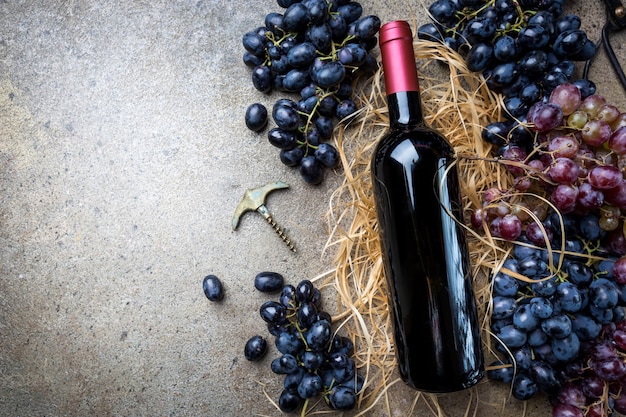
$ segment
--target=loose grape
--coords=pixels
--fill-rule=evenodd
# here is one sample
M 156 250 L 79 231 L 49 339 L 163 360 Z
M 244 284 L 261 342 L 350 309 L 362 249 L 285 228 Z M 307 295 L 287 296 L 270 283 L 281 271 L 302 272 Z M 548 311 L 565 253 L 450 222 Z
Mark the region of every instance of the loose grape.
M 594 188 L 602 190 L 615 188 L 622 182 L 622 174 L 619 169 L 614 166 L 608 165 L 600 165 L 590 170 L 588 176 L 588 181 Z
M 272 88 L 272 77 L 270 69 L 265 65 L 259 65 L 253 69 L 252 76 L 252 82 L 255 88 L 259 91 L 265 93 L 269 93 Z
M 553 157 L 557 158 L 561 157 L 566 158 L 574 158 L 578 152 L 579 148 L 578 141 L 570 136 L 557 136 L 551 140 L 548 147 L 548 151 L 553 153 Z
M 557 403 L 553 407 L 552 413 L 552 417 L 584 417 L 585 415 L 582 409 L 570 404 Z
M 340 161 L 339 153 L 335 147 L 327 143 L 320 143 L 314 153 L 315 158 L 323 165 L 330 168 L 334 168 L 337 167 Z
M 504 239 L 509 240 L 514 240 L 518 238 L 521 234 L 522 230 L 522 223 L 520 219 L 515 215 L 507 214 L 502 219 L 499 226 L 500 234 Z
M 626 155 L 626 126 L 620 127 L 612 133 L 609 139 L 609 148 L 616 153 L 620 155 Z
M 279 397 L 279 406 L 280 410 L 286 413 L 290 413 L 295 411 L 299 409 L 302 405 L 304 401 L 297 393 L 292 391 L 288 389 L 284 389 L 281 393 Z
M 571 114 L 577 109 L 581 102 L 581 96 L 580 91 L 574 84 L 560 84 L 552 92 L 549 99 L 551 103 L 554 103 L 561 107 L 564 116 L 567 116 Z
M 428 11 L 435 20 L 440 23 L 446 23 L 451 21 L 457 11 L 457 9 L 452 1 L 448 0 L 436 0 L 429 6 Z M 495 25 L 494 30 L 495 32 Z
M 578 129 L 582 129 L 589 119 L 589 117 L 587 113 L 583 111 L 575 111 L 569 115 L 567 119 L 567 125 L 573 128 Z
M 356 406 L 357 400 L 354 390 L 347 387 L 341 386 L 333 387 L 329 396 L 329 403 L 332 408 L 338 410 L 343 411 L 347 411 L 351 410 Z
M 258 361 L 262 359 L 265 355 L 267 351 L 267 341 L 261 336 L 257 335 L 250 338 L 246 343 L 244 350 L 244 355 L 247 360 L 252 361 Z
M 528 116 L 529 122 L 533 123 L 537 131 L 542 132 L 550 131 L 560 124 L 563 117 L 563 113 L 560 107 L 553 103 L 546 103 L 538 102 L 529 109 Z
M 610 137 L 612 132 L 609 124 L 602 120 L 597 119 L 593 119 L 588 121 L 582 128 L 582 140 L 588 145 L 596 147 L 601 145 L 608 141 Z
M 305 182 L 312 185 L 316 185 L 322 182 L 324 173 L 321 165 L 319 161 L 312 155 L 307 155 L 309 156 L 304 156 L 300 162 L 300 167 L 299 171 L 301 176 Z
M 613 131 L 617 131 L 620 127 L 622 127 L 626 126 L 626 113 L 620 113 L 620 114 L 615 120 L 610 123 L 610 125 Z
M 578 110 L 586 112 L 591 118 L 595 118 L 599 111 L 602 106 L 606 103 L 606 99 L 602 96 L 594 94 L 584 99 L 580 105 Z
M 568 213 L 572 212 L 575 208 L 577 200 L 578 194 L 578 187 L 566 184 L 559 184 L 552 193 L 550 198 L 553 203 L 558 210 L 562 213 Z
M 214 301 L 221 301 L 224 297 L 224 291 L 223 286 L 221 282 L 217 276 L 213 275 L 206 275 L 203 280 L 203 291 L 205 295 L 209 300 Z
M 600 108 L 596 116 L 598 119 L 603 120 L 609 124 L 617 119 L 620 114 L 620 112 L 616 106 L 609 104 L 603 104 Z
M 551 179 L 561 184 L 571 184 L 575 182 L 578 177 L 579 171 L 579 167 L 572 159 L 566 158 L 557 158 L 551 165 L 549 168 L 548 173 Z
M 284 281 L 284 277 L 280 274 L 276 272 L 265 271 L 259 273 L 255 276 L 254 283 L 255 288 L 259 291 L 267 293 L 277 292 L 283 288 Z
M 467 65 L 469 70 L 476 72 L 484 70 L 489 64 L 492 59 L 493 55 L 493 48 L 491 44 L 485 43 L 477 43 L 472 46 L 466 58 Z
M 584 182 L 578 188 L 577 204 L 584 208 L 588 210 L 597 210 L 603 205 L 604 201 L 604 194 L 599 190 L 594 189 L 590 183 Z

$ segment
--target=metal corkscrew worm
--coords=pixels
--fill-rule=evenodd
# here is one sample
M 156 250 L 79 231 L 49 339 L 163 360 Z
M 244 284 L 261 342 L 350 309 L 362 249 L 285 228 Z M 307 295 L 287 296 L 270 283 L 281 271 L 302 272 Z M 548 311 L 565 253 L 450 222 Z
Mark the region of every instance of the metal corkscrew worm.
M 270 183 L 258 188 L 246 190 L 243 198 L 237 207 L 233 216 L 231 224 L 233 231 L 237 229 L 240 219 L 246 211 L 256 211 L 264 217 L 267 222 L 271 225 L 276 233 L 290 249 L 291 251 L 296 252 L 294 245 L 282 229 L 272 217 L 269 211 L 265 205 L 266 196 L 273 191 L 289 188 L 288 184 L 279 181 Z

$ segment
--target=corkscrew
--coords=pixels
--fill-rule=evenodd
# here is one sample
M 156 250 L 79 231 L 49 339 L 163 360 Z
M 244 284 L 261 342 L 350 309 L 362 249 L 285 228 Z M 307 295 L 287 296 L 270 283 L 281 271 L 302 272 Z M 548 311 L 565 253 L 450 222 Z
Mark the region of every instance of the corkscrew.
M 262 215 L 273 228 L 277 234 L 290 249 L 291 251 L 296 252 L 294 245 L 284 232 L 280 226 L 275 222 L 265 204 L 266 199 L 268 194 L 277 190 L 289 188 L 288 184 L 279 181 L 270 183 L 258 188 L 246 190 L 243 198 L 236 209 L 231 222 L 233 231 L 237 229 L 240 219 L 246 211 L 256 211 Z

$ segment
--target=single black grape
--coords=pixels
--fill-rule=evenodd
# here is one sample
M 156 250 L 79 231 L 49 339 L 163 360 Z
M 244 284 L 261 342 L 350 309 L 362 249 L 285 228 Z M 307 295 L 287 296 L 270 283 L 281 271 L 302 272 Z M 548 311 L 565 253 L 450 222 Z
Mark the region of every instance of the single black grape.
M 279 302 L 287 308 L 295 308 L 297 303 L 296 296 L 296 289 L 293 285 L 289 284 L 283 287 L 280 294 L 279 298 Z
M 287 54 L 287 61 L 292 67 L 297 68 L 305 68 L 311 65 L 313 61 L 316 57 L 316 48 L 314 44 L 307 41 L 308 42 L 303 42 L 292 47 Z
M 303 27 L 307 27 L 311 20 L 311 16 L 307 8 L 304 4 L 300 3 L 294 3 L 287 8 L 283 14 L 283 24 L 284 28 L 288 31 L 292 31 L 297 32 L 303 28 Z
M 262 36 L 254 32 L 249 32 L 244 34 L 242 40 L 243 45 L 246 50 L 256 56 L 262 56 L 265 51 L 265 38 Z
M 531 24 L 521 29 L 517 37 L 517 45 L 522 49 L 527 51 L 532 50 L 538 50 L 549 44 L 550 38 L 550 32 L 544 27 L 537 24 Z
M 326 357 L 324 352 L 319 352 L 307 350 L 301 356 L 302 365 L 310 371 L 315 371 L 322 366 L 325 362 Z
M 255 88 L 259 91 L 265 93 L 269 93 L 272 88 L 272 75 L 270 69 L 265 65 L 259 65 L 253 69 L 252 76 L 252 81 Z
M 576 29 L 577 30 L 568 30 L 560 33 L 557 37 L 553 44 L 553 50 L 556 55 L 563 58 L 574 55 L 582 50 L 585 45 L 585 43 L 588 39 L 584 31 Z
M 323 88 L 329 88 L 338 85 L 346 77 L 346 70 L 344 65 L 338 61 L 330 61 L 319 68 L 311 69 L 311 79 Z
M 297 92 L 299 91 L 311 82 L 310 73 L 308 69 L 291 69 L 284 77 L 282 82 L 282 86 L 285 91 L 292 92 Z
M 332 135 L 334 128 L 333 121 L 331 117 L 320 115 L 315 120 L 315 126 L 319 133 L 321 138 L 325 140 L 329 139 Z
M 282 14 L 274 12 L 266 14 L 264 23 L 266 28 L 275 35 L 280 36 L 284 33 L 283 24 L 283 18 Z
M 313 284 L 310 280 L 301 280 L 295 288 L 295 299 L 300 303 L 311 301 L 312 296 L 315 288 Z
M 205 295 L 209 300 L 214 301 L 221 301 L 224 297 L 224 291 L 223 286 L 221 282 L 217 276 L 213 275 L 206 275 L 203 280 L 203 290 Z
M 274 359 L 271 364 L 271 369 L 273 373 L 280 374 L 289 374 L 295 372 L 298 368 L 299 364 L 297 358 L 290 354 L 285 354 Z
M 335 111 L 335 114 L 338 119 L 341 120 L 351 116 L 356 113 L 357 109 L 356 104 L 351 99 L 346 99 L 337 104 Z
M 254 68 L 263 64 L 264 60 L 260 57 L 253 54 L 248 51 L 245 51 L 243 55 L 243 60 L 244 64 L 250 68 Z
M 320 143 L 314 153 L 315 158 L 323 165 L 330 168 L 334 168 L 338 165 L 340 161 L 339 154 L 336 148 L 332 145 L 325 143 Z
M 433 41 L 442 41 L 443 37 L 439 28 L 435 24 L 431 23 L 427 23 L 422 25 L 418 28 L 417 35 L 418 39 Z
M 279 399 L 279 407 L 282 412 L 289 413 L 293 412 L 299 409 L 302 405 L 304 401 L 297 393 L 288 389 L 284 389 L 281 393 Z
M 308 331 L 306 333 L 306 339 L 307 345 L 310 349 L 315 350 L 321 350 L 327 347 L 330 342 L 331 338 L 331 327 L 330 323 L 324 320 L 320 320 L 312 324 Z
M 329 13 L 329 6 L 326 0 L 309 0 L 307 7 L 309 12 L 311 23 L 314 25 L 319 24 L 327 20 Z
M 298 129 L 302 122 L 300 115 L 298 113 L 297 104 L 289 99 L 288 104 L 283 101 L 276 102 L 273 107 L 272 117 L 277 126 L 287 132 L 292 132 Z
M 500 146 L 506 145 L 507 141 L 508 134 L 511 128 L 510 122 L 500 122 L 493 122 L 484 127 L 482 133 L 482 139 L 489 143 Z
M 448 23 L 452 20 L 457 10 L 454 2 L 450 0 L 436 0 L 429 6 L 428 10 L 429 14 L 438 22 L 443 24 Z
M 264 129 L 267 124 L 268 119 L 267 118 L 268 115 L 266 107 L 260 103 L 253 103 L 247 108 L 245 116 L 245 122 L 247 127 L 251 130 L 258 132 Z
M 497 39 L 493 46 L 493 54 L 498 61 L 507 62 L 513 60 L 517 57 L 518 53 L 515 40 L 512 36 L 504 35 Z
M 283 324 L 286 320 L 286 311 L 285 307 L 281 304 L 275 301 L 265 301 L 260 308 L 260 312 L 261 318 L 265 321 L 269 323 L 278 324 Z
M 349 27 L 344 18 L 340 14 L 334 13 L 328 18 L 328 23 L 331 29 L 332 36 L 332 40 L 336 42 L 342 42 L 347 35 Z
M 491 73 L 491 77 L 488 79 L 488 83 L 493 87 L 493 89 L 504 87 L 511 84 L 514 80 L 518 73 L 518 68 L 516 62 L 508 62 L 506 63 L 500 64 L 494 67 Z
M 469 70 L 472 71 L 477 72 L 485 70 L 491 61 L 493 56 L 493 48 L 491 44 L 487 43 L 475 43 L 467 54 L 466 61 Z
M 304 342 L 302 339 L 301 335 L 288 330 L 281 332 L 275 337 L 275 346 L 281 353 L 286 354 L 290 354 L 297 357 L 304 348 Z
M 316 306 L 311 302 L 305 302 L 300 304 L 297 312 L 297 316 L 298 324 L 301 329 L 307 329 L 317 320 L 317 316 L 318 312 Z
M 286 131 L 280 128 L 273 128 L 268 131 L 268 140 L 272 145 L 285 150 L 293 149 L 297 144 L 298 138 L 297 133 L 293 132 Z
M 282 149 L 280 152 L 280 159 L 282 163 L 288 166 L 293 167 L 298 166 L 302 160 L 304 156 L 304 150 L 302 146 L 298 146 L 290 149 Z
M 313 185 L 319 184 L 323 181 L 323 177 L 324 173 L 321 165 L 313 155 L 309 155 L 302 158 L 300 162 L 300 167 L 299 171 L 301 176 L 306 183 Z
M 571 30 L 575 30 L 579 29 L 581 25 L 581 21 L 580 17 L 574 14 L 568 14 L 562 16 L 557 19 L 556 24 L 556 31 L 559 33 L 565 32 Z
M 354 43 L 349 43 L 340 49 L 337 53 L 337 57 L 340 62 L 345 65 L 360 66 L 366 60 L 367 56 L 367 51 L 361 45 Z
M 356 39 L 361 40 L 369 39 L 374 37 L 379 30 L 381 25 L 381 21 L 379 17 L 375 15 L 369 15 L 361 18 L 354 22 L 349 29 L 349 33 L 354 35 Z
M 336 410 L 344 411 L 348 411 L 353 409 L 356 405 L 356 396 L 354 390 L 348 387 L 343 386 L 339 386 L 332 389 L 329 395 L 329 403 L 332 408 Z
M 348 25 L 360 18 L 362 14 L 363 10 L 361 5 L 357 2 L 352 1 L 348 3 L 341 5 L 337 8 L 337 11 L 342 18 L 343 18 Z
M 465 28 L 464 35 L 472 42 L 477 42 L 481 41 L 488 42 L 494 37 L 496 30 L 496 24 L 494 19 L 487 17 L 476 17 L 469 22 Z
M 254 282 L 255 288 L 259 291 L 267 293 L 277 292 L 283 288 L 284 281 L 284 277 L 280 274 L 276 272 L 266 271 L 258 273 L 255 277 Z
M 314 397 L 319 394 L 323 386 L 321 378 L 318 374 L 311 372 L 306 372 L 303 376 L 298 386 L 297 390 L 298 394 L 301 398 L 306 399 Z
M 332 29 L 328 23 L 320 23 L 322 24 L 313 25 L 308 28 L 305 34 L 305 39 L 309 42 L 314 45 L 317 51 L 325 53 L 329 52 L 332 41 Z
M 261 336 L 257 335 L 250 338 L 245 345 L 244 354 L 247 360 L 252 361 L 258 361 L 264 357 L 267 351 L 267 341 Z

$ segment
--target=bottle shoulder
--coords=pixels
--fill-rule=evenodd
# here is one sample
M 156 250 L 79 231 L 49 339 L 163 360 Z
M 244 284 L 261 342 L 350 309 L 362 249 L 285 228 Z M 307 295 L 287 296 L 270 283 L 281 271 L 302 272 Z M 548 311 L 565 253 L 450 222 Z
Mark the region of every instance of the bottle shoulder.
M 420 153 L 428 150 L 433 153 L 441 157 L 448 158 L 454 157 L 454 150 L 445 137 L 435 130 L 425 125 L 421 125 L 408 129 L 404 129 L 390 130 L 378 143 L 375 150 L 375 155 L 388 154 L 392 154 L 397 147 L 406 147 L 409 145 L 414 148 Z

